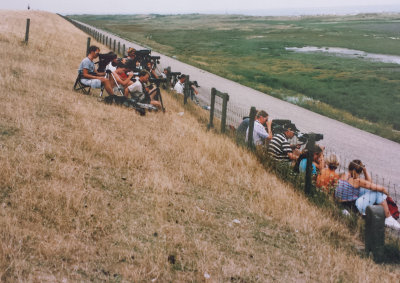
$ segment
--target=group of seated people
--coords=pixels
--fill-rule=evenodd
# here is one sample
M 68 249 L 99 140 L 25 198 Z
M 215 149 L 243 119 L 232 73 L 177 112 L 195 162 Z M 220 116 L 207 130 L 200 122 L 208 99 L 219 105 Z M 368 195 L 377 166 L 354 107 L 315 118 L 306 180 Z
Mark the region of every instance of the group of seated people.
M 324 153 L 324 146 L 314 145 L 312 161 L 312 172 L 316 186 L 320 188 L 327 193 L 334 195 L 335 199 L 343 205 L 351 209 L 356 208 L 363 216 L 368 205 L 378 204 L 383 206 L 386 217 L 385 224 L 400 231 L 400 225 L 390 214 L 386 200 L 389 194 L 385 188 L 373 182 L 366 168 L 360 160 L 354 160 L 349 164 L 347 173 L 339 175 L 336 171 L 339 165 L 339 159 L 333 154 L 325 158 Z M 79 72 L 82 84 L 95 88 L 99 88 L 103 86 L 109 95 L 114 95 L 114 87 L 119 88 L 125 97 L 160 108 L 161 104 L 156 98 L 158 87 L 151 87 L 148 83 L 150 78 L 159 78 L 151 62 L 147 62 L 143 69 L 140 61 L 135 56 L 135 49 L 129 48 L 127 57 L 118 59 L 116 55 L 107 67 L 112 76 L 105 76 L 106 72 L 97 72 L 93 60 L 99 56 L 100 50 L 97 46 L 90 46 L 88 56 L 83 59 L 79 67 Z M 293 167 L 295 172 L 305 173 L 307 165 L 307 151 L 301 152 L 298 145 L 293 146 L 288 142 L 299 132 L 293 123 L 285 124 L 279 132 L 272 134 L 272 121 L 266 111 L 261 110 L 257 114 L 254 124 L 252 140 L 255 146 L 264 148 L 272 158 L 279 162 L 285 162 Z M 173 89 L 178 93 L 183 93 L 186 76 L 181 74 Z M 245 131 L 245 141 L 248 142 L 249 122 L 247 119 L 239 126 L 238 131 Z M 132 70 L 132 66 L 136 66 L 135 70 L 140 72 L 135 74 Z M 166 76 L 166 69 L 160 76 Z M 198 91 L 191 85 L 195 93 Z
M 336 171 L 339 166 L 339 160 L 335 154 L 331 154 L 325 158 L 324 153 L 325 147 L 315 144 L 315 148 L 312 149 L 313 154 L 312 159 L 312 174 L 316 187 L 333 197 L 339 203 L 347 209 L 358 211 L 361 215 L 365 215 L 366 208 L 370 205 L 377 204 L 382 206 L 386 215 L 385 225 L 394 229 L 400 230 L 400 223 L 395 220 L 391 214 L 386 200 L 389 196 L 387 189 L 373 182 L 371 177 L 364 164 L 359 160 L 354 160 L 349 163 L 347 173 L 339 174 Z M 253 131 L 253 143 L 258 149 L 267 151 L 270 156 L 280 164 L 286 164 L 292 167 L 295 173 L 305 173 L 307 165 L 307 149 L 300 151 L 299 145 L 291 145 L 289 141 L 296 135 L 298 130 L 294 124 L 291 123 L 285 124 L 279 132 L 273 134 L 271 128 L 272 121 L 266 112 L 262 110 L 256 113 Z M 242 122 L 238 129 L 244 132 L 244 128 L 247 127 L 246 132 L 245 141 L 248 142 L 249 128 L 249 120 Z
M 94 59 L 98 58 L 100 53 L 99 47 L 95 46 L 90 46 L 88 50 L 89 53 L 87 57 L 83 59 L 79 67 L 78 71 L 81 83 L 92 88 L 104 88 L 109 95 L 114 95 L 116 89 L 122 93 L 126 98 L 130 98 L 142 103 L 150 104 L 158 108 L 162 108 L 160 102 L 156 99 L 157 89 L 154 85 L 148 83 L 151 77 L 158 78 L 153 67 L 151 62 L 147 62 L 148 69 L 142 67 L 140 60 L 136 59 L 135 53 L 136 49 L 129 48 L 127 52 L 128 56 L 123 58 L 117 58 L 117 54 L 108 54 L 112 59 L 106 68 L 104 72 L 98 72 L 95 67 Z M 105 75 L 107 71 L 109 71 L 109 76 Z
M 111 59 L 103 73 L 96 70 L 94 60 L 99 57 L 100 51 L 99 47 L 95 46 L 90 46 L 88 50 L 88 56 L 82 60 L 78 70 L 81 83 L 92 88 L 104 88 L 109 95 L 114 95 L 115 91 L 119 91 L 127 98 L 133 99 L 138 102 L 152 105 L 161 109 L 161 103 L 157 99 L 158 87 L 148 82 L 151 79 L 166 79 L 168 74 L 168 69 L 164 69 L 163 73 L 157 74 L 153 61 L 144 61 L 136 56 L 136 50 L 130 47 L 127 52 L 127 56 L 123 58 L 117 58 L 116 54 L 112 52 L 107 53 L 107 57 Z M 182 74 L 177 81 L 173 89 L 177 92 L 183 94 L 186 80 L 186 75 Z M 194 85 L 190 84 L 193 93 L 197 95 L 198 92 Z M 105 75 L 108 70 L 111 75 Z

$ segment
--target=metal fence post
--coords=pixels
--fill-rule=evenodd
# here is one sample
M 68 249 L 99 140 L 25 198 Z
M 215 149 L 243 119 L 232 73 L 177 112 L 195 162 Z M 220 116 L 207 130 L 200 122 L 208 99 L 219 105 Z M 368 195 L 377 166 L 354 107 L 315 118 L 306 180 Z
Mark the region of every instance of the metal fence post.
M 227 108 L 227 104 L 229 100 L 229 96 L 226 92 L 223 97 L 222 111 L 221 124 L 221 133 L 225 133 L 226 126 Z
M 187 104 L 187 100 L 190 94 L 190 88 L 189 83 L 190 85 L 190 79 L 188 74 L 186 77 L 186 78 L 184 86 L 184 102 L 185 106 Z
M 209 129 L 213 127 L 214 127 L 213 122 L 213 118 L 214 114 L 215 102 L 216 90 L 217 89 L 213 88 L 211 90 L 211 95 L 210 112 L 210 119 L 209 123 L 207 127 Z
M 365 249 L 367 253 L 372 252 L 374 261 L 379 262 L 383 261 L 384 253 L 385 226 L 385 215 L 383 207 L 380 205 L 374 205 L 372 206 L 368 206 L 366 210 L 365 227 Z
M 25 41 L 26 45 L 28 43 L 29 35 L 30 22 L 30 18 L 28 18 L 26 22 L 26 28 Z
M 253 106 L 252 108 L 251 106 L 249 117 L 249 127 L 248 134 L 247 138 L 248 140 L 247 144 L 248 148 L 253 149 L 254 147 L 253 141 L 253 137 L 254 125 L 257 112 L 256 108 Z
M 122 57 L 126 56 L 125 55 L 125 44 L 123 44 L 122 51 Z
M 113 47 L 113 51 L 116 52 L 116 41 L 114 38 Z
M 311 190 L 312 180 L 312 167 L 313 159 L 315 148 L 315 134 L 309 134 L 309 140 L 308 140 L 306 148 L 308 149 L 307 156 L 306 172 L 305 177 L 305 192 L 306 194 L 310 194 Z
M 120 41 L 118 41 L 118 54 L 122 54 L 120 52 Z
M 91 39 L 89 36 L 87 39 L 87 45 L 86 56 L 88 56 L 89 52 L 89 50 Z

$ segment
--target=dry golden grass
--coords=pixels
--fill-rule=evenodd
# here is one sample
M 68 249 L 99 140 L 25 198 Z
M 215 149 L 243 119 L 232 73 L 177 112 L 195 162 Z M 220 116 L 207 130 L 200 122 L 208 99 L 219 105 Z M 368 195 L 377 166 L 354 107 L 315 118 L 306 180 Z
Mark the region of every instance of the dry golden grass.
M 295 281 L 396 282 L 400 275 L 397 267 L 377 265 L 357 253 L 358 235 L 352 235 L 344 226 L 328 217 L 326 213 L 310 205 L 304 197 L 263 169 L 253 156 L 235 146 L 229 138 L 205 131 L 205 125 L 187 113 L 181 117 L 177 113 L 183 111 L 179 103 L 165 94 L 166 113 L 151 114 L 141 117 L 129 110 L 99 103 L 95 97 L 85 96 L 71 91 L 76 75 L 76 70 L 85 53 L 86 35 L 58 16 L 42 12 L 20 12 L 0 11 L 0 42 L 2 67 L 0 71 L 1 102 L 0 123 L 0 241 L 0 277 L 2 281 L 60 282 L 77 281 L 153 282 L 224 281 L 240 282 Z M 31 31 L 28 47 L 23 44 L 26 17 L 31 17 Z M 211 276 L 207 281 L 203 276 L 206 272 Z

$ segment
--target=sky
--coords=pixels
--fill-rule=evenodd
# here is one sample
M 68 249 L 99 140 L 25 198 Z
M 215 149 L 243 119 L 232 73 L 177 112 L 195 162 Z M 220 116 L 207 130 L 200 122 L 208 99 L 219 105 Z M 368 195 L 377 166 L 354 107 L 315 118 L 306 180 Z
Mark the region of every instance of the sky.
M 17 10 L 27 9 L 28 3 L 32 9 L 67 14 L 145 14 L 149 13 L 166 14 L 193 13 L 247 14 L 260 15 L 280 15 L 313 14 L 350 14 L 366 12 L 400 12 L 400 0 L 289 0 L 179 0 L 150 0 L 146 1 L 130 0 L 99 0 L 95 1 L 91 0 L 0 0 L 0 9 Z

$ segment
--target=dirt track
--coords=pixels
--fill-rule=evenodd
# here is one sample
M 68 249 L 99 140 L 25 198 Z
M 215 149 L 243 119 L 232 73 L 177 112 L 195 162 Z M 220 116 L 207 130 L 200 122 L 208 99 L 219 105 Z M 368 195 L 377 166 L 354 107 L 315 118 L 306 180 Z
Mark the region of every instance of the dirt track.
M 289 119 L 296 124 L 300 131 L 305 133 L 309 132 L 322 133 L 325 138 L 319 143 L 324 145 L 333 152 L 340 156 L 342 164 L 346 164 L 352 159 L 360 159 L 365 163 L 367 168 L 372 174 L 373 180 L 390 188 L 390 193 L 394 194 L 394 184 L 397 189 L 400 185 L 400 144 L 394 142 L 366 132 L 329 118 L 323 116 L 242 85 L 181 62 L 175 59 L 156 52 L 152 52 L 152 56 L 161 56 L 160 64 L 162 68 L 170 66 L 173 72 L 180 72 L 190 75 L 190 79 L 198 81 L 200 86 L 199 95 L 203 97 L 209 97 L 212 87 L 229 94 L 229 105 L 240 105 L 240 108 L 249 109 L 244 113 L 248 113 L 251 106 L 266 110 L 272 118 L 285 119 Z M 130 42 L 98 29 L 101 32 L 126 45 L 127 48 L 132 46 L 138 49 L 144 49 L 140 45 Z M 396 190 L 397 196 L 400 192 Z

